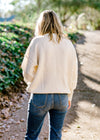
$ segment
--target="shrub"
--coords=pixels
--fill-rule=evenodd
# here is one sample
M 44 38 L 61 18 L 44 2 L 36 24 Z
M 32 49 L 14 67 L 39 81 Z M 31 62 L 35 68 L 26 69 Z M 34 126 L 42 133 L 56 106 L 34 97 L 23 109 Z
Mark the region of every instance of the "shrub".
M 22 71 L 20 67 L 24 54 L 32 36 L 32 30 L 29 28 L 16 24 L 12 24 L 8 23 L 10 24 L 0 24 L 0 55 L 1 53 L 0 60 L 0 91 L 4 92 L 8 90 L 10 87 L 15 85 L 17 81 L 20 83 L 22 76 Z

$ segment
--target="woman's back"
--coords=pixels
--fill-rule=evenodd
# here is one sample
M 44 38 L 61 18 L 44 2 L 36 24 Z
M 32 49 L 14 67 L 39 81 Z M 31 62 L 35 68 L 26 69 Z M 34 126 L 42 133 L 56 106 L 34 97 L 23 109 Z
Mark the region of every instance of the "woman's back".
M 59 43 L 56 40 L 56 36 L 57 35 L 53 34 L 53 40 L 50 40 L 48 34 L 44 34 L 46 35 L 35 37 L 33 40 L 31 44 L 30 51 L 30 59 L 29 61 L 33 63 L 30 65 L 38 66 L 37 71 L 35 71 L 35 75 L 30 85 L 28 86 L 27 91 L 33 93 L 31 92 L 40 93 L 68 93 L 70 94 L 75 87 L 73 86 L 76 86 L 72 84 L 72 81 L 76 83 L 76 79 L 73 79 L 77 76 L 72 77 L 72 70 L 74 69 L 76 75 L 76 71 L 75 71 L 77 63 L 75 60 L 76 59 L 76 55 L 74 47 L 69 39 L 62 38 Z M 73 64 L 74 62 L 75 64 L 75 65 Z M 36 59 L 37 57 L 37 61 Z M 30 69 L 29 71 L 31 71 Z M 33 62 L 32 61 L 33 59 Z

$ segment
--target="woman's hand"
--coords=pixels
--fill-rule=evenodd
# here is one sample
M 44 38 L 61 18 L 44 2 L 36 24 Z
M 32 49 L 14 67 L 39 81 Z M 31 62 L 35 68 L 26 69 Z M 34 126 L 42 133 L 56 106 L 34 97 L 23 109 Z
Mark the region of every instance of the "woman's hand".
M 71 107 L 71 101 L 69 99 L 68 104 L 68 111 Z

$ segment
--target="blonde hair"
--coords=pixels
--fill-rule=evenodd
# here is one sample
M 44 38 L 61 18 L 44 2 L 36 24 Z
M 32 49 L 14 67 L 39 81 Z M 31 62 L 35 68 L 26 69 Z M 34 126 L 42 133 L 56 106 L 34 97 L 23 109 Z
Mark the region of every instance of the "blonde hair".
M 51 41 L 53 38 L 53 33 L 57 34 L 56 35 L 56 38 L 58 42 L 58 44 L 61 39 L 63 33 L 62 32 L 62 25 L 59 19 L 54 11 L 50 10 L 46 10 L 41 13 L 36 25 L 35 31 L 35 35 L 38 36 L 39 35 L 43 35 L 48 33 Z

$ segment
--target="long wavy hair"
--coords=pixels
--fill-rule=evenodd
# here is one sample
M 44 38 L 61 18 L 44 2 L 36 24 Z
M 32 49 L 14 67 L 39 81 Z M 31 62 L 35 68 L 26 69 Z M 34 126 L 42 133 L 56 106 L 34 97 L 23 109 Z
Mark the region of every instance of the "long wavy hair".
M 35 30 L 35 34 L 36 36 L 41 35 L 47 34 L 48 32 L 50 39 L 51 41 L 53 38 L 53 33 L 57 34 L 56 35 L 56 39 L 58 42 L 59 43 L 62 37 L 63 32 L 62 31 L 62 25 L 58 17 L 54 11 L 52 10 L 47 10 L 43 11 L 40 15 L 39 20 L 38 18 Z

